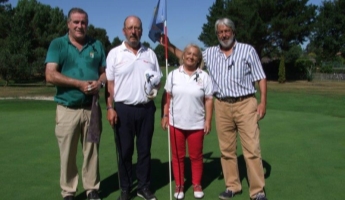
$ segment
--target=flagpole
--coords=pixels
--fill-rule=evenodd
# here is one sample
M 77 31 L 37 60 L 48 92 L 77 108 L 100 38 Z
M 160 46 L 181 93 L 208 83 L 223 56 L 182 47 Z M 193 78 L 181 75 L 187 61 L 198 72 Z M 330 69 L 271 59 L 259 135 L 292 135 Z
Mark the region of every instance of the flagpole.
M 156 42 L 160 40 L 160 36 L 162 32 L 164 32 L 165 42 L 165 50 L 166 70 L 166 80 L 167 82 L 168 72 L 168 49 L 167 28 L 167 0 L 158 0 L 157 5 L 154 10 L 154 13 L 151 26 L 150 25 L 149 38 L 154 42 Z M 168 152 L 169 162 L 168 160 L 169 166 L 169 174 L 170 200 L 172 200 L 172 177 L 171 154 L 170 133 L 170 129 L 168 126 Z M 167 95 L 166 98 L 164 99 L 167 99 Z
M 171 145 L 170 138 L 170 128 L 168 128 L 168 148 L 169 170 L 169 191 L 170 200 L 172 200 L 172 178 L 171 161 L 171 148 L 170 143 Z M 166 68 L 166 80 L 167 82 L 168 72 L 168 50 L 167 27 L 167 20 L 165 20 L 164 23 L 164 28 L 165 46 L 165 50 Z M 168 95 L 167 92 L 166 95 Z M 166 98 L 167 100 L 167 97 Z

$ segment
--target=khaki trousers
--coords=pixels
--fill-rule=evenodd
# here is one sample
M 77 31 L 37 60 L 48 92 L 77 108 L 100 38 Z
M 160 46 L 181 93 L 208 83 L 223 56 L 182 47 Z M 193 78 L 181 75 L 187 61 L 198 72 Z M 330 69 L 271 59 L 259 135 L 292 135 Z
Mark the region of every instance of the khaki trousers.
M 78 171 L 76 163 L 76 158 L 78 146 L 78 142 L 80 138 L 83 154 L 82 177 L 83 185 L 88 194 L 91 190 L 98 190 L 100 185 L 99 166 L 98 154 L 99 144 L 95 143 L 87 142 L 87 132 L 90 120 L 91 113 L 91 109 L 71 109 L 57 104 L 56 115 L 56 124 L 55 131 L 60 151 L 60 160 L 61 164 L 60 169 L 60 184 L 62 191 L 61 193 L 63 197 L 76 194 L 78 182 Z
M 234 192 L 238 192 L 242 190 L 241 183 L 239 179 L 239 175 L 236 151 L 236 142 L 237 134 L 239 135 L 242 147 L 243 154 L 247 169 L 247 173 L 250 187 L 249 190 L 251 199 L 255 197 L 258 192 L 263 192 L 265 184 L 259 139 L 260 132 L 258 124 L 257 106 L 257 102 L 256 98 L 252 97 L 239 102 L 233 103 L 222 102 L 215 98 L 215 116 L 217 132 L 221 154 L 221 162 L 226 188 Z

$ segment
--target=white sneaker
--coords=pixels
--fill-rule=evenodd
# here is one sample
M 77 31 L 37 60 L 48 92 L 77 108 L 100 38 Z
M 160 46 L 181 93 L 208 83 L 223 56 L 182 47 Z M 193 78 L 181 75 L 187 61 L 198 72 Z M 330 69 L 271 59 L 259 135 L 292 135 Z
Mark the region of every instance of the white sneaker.
M 184 187 L 182 186 L 176 186 L 174 196 L 175 199 L 183 199 L 184 197 L 184 192 L 183 191 Z
M 204 193 L 201 186 L 199 185 L 195 185 L 193 186 L 194 192 L 194 197 L 197 199 L 203 198 L 204 197 Z
M 179 200 L 184 198 L 184 192 L 180 191 L 182 192 L 175 192 L 174 195 L 175 199 L 179 199 Z

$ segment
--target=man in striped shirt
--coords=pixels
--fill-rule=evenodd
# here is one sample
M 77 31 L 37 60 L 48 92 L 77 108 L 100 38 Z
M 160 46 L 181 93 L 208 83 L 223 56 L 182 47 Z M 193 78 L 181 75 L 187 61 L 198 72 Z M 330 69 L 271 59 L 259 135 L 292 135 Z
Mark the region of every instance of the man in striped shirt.
M 259 138 L 260 133 L 258 121 L 264 117 L 266 112 L 266 92 L 267 88 L 266 77 L 261 64 L 259 57 L 254 48 L 250 45 L 235 41 L 235 35 L 236 31 L 234 23 L 229 18 L 221 18 L 216 21 L 215 26 L 215 31 L 219 41 L 219 45 L 207 48 L 203 53 L 204 62 L 211 77 L 213 82 L 213 92 L 215 99 L 215 116 L 217 132 L 221 154 L 221 162 L 226 188 L 226 190 L 219 195 L 219 199 L 230 199 L 242 191 L 238 168 L 236 150 L 236 143 L 237 135 L 239 135 L 241 141 L 243 154 L 246 163 L 249 186 L 250 198 L 254 200 L 267 200 L 264 190 L 265 183 L 264 176 Z M 168 49 L 178 57 L 182 57 L 182 52 L 168 41 Z M 255 97 L 256 90 L 254 82 L 258 82 L 260 93 L 260 104 Z M 164 37 L 161 37 L 161 44 L 165 44 Z

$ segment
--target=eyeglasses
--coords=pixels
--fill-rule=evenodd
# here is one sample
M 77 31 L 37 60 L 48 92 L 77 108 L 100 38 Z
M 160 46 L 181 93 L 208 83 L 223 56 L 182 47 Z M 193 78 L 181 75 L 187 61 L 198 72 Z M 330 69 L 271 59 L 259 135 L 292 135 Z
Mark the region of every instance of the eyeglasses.
M 140 31 L 143 29 L 140 27 L 136 27 L 130 26 L 132 27 L 126 27 L 124 28 L 128 31 L 130 31 L 134 29 L 134 31 Z
M 228 35 L 233 32 L 232 31 L 231 29 L 225 29 L 227 30 L 217 31 L 217 35 L 221 35 L 224 34 Z

